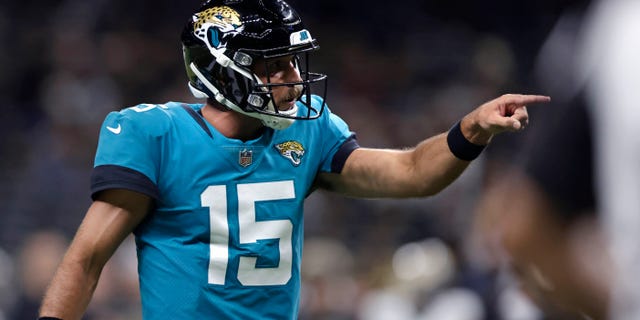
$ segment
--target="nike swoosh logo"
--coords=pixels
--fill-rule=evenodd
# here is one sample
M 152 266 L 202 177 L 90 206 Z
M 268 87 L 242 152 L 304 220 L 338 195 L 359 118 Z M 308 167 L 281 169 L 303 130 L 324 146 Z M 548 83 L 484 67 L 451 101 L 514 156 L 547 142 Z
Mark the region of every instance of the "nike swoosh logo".
M 113 128 L 115 127 L 106 126 L 106 129 L 117 135 L 118 134 L 120 134 L 121 130 L 122 129 L 120 124 L 118 124 L 117 127 Z

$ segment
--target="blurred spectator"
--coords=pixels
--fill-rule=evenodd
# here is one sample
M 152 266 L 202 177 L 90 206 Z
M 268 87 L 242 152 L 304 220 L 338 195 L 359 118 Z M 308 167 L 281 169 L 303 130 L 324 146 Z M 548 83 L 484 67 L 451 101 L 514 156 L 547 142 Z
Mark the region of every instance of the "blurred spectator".
M 7 319 L 16 320 L 31 320 L 37 318 L 37 313 L 42 297 L 49 282 L 68 245 L 67 237 L 56 230 L 48 229 L 43 229 L 29 233 L 17 253 L 17 260 L 15 264 L 17 279 L 12 285 L 19 289 L 11 291 L 18 294 L 13 298 L 11 306 L 8 310 Z M 139 299 L 137 289 L 137 280 L 135 266 L 131 269 L 131 263 L 135 261 L 135 251 L 132 237 L 125 242 L 112 261 L 107 264 L 103 271 L 104 280 L 98 286 L 94 295 L 94 299 L 88 309 L 85 320 L 131 320 L 141 318 L 141 313 L 136 303 Z M 11 262 L 0 257 L 0 281 L 0 288 L 7 287 L 7 283 L 3 283 L 3 276 L 12 269 L 4 264 Z
M 345 245 L 331 238 L 321 238 L 317 237 L 306 240 L 302 271 L 303 275 L 302 296 L 300 319 L 329 319 L 342 320 L 355 319 L 353 307 L 353 301 L 357 300 L 362 291 L 354 274 L 354 257 Z
M 17 294 L 16 302 L 9 312 L 8 319 L 17 320 L 31 320 L 37 318 L 39 305 L 46 288 L 57 267 L 66 249 L 67 243 L 67 239 L 57 231 L 38 231 L 30 234 L 21 247 L 17 256 L 18 258 L 16 268 L 18 273 Z

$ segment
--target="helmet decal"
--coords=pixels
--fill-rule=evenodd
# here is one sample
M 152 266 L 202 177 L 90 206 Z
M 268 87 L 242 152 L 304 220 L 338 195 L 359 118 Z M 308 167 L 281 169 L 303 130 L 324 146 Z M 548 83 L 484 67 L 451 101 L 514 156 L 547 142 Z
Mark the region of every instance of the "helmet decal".
M 194 35 L 207 44 L 210 48 L 221 49 L 226 47 L 226 43 L 225 38 L 240 33 L 245 28 L 240 18 L 238 12 L 227 6 L 216 6 L 193 15 Z
M 290 44 L 293 45 L 298 45 L 307 43 L 311 43 L 313 39 L 312 38 L 308 30 L 304 29 L 302 30 L 297 32 L 291 33 L 290 38 Z
M 279 152 L 282 156 L 290 160 L 294 166 L 298 166 L 301 162 L 301 160 L 305 152 L 305 150 L 301 143 L 297 141 L 291 140 L 275 145 L 275 147 Z

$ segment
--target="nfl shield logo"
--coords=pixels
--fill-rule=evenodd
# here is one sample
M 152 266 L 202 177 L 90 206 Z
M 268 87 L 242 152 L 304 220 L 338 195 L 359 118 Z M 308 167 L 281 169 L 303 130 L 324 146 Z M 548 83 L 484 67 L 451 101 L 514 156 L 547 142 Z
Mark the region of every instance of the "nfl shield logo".
M 252 159 L 253 151 L 245 148 L 246 149 L 242 149 L 239 153 L 239 163 L 242 167 L 246 167 L 252 164 Z

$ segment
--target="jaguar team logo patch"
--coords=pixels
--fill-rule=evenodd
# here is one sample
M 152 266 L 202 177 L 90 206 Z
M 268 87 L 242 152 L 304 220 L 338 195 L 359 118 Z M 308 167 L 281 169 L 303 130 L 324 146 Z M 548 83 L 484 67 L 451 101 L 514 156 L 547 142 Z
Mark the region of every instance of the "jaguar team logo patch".
M 305 150 L 303 146 L 299 142 L 295 141 L 287 141 L 282 143 L 275 145 L 275 147 L 279 152 L 282 156 L 290 160 L 294 166 L 298 166 L 301 162 L 301 158 L 304 156 Z
M 246 148 L 239 151 L 239 163 L 242 167 L 246 167 L 252 164 L 253 160 L 253 152 L 254 151 L 246 149 Z

